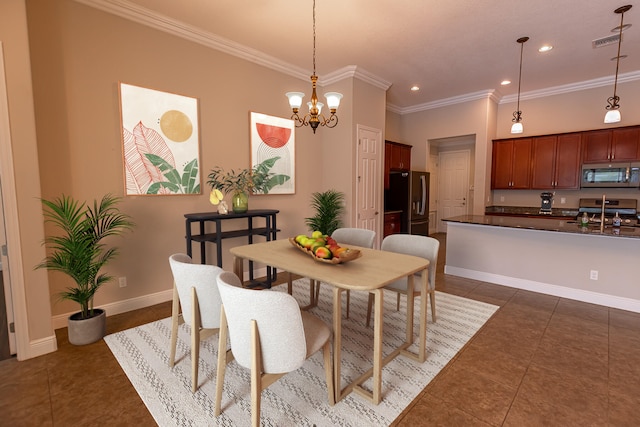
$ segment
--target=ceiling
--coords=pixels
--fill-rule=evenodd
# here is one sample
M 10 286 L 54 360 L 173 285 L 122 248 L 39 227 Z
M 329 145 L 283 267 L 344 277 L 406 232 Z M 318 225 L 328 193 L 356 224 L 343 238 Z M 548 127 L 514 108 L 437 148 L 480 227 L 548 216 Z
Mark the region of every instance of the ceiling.
M 449 99 L 494 91 L 494 97 L 511 102 L 518 90 L 520 47 L 516 40 L 524 35 L 531 38 L 524 46 L 522 76 L 522 96 L 597 86 L 612 85 L 616 65 L 617 43 L 593 49 L 592 40 L 613 35 L 612 30 L 620 24 L 620 16 L 613 11 L 626 3 L 634 6 L 624 16 L 624 22 L 633 25 L 623 33 L 622 53 L 629 56 L 620 61 L 620 81 L 640 79 L 640 0 L 534 0 L 493 0 L 489 2 L 466 0 L 318 0 L 316 6 L 316 67 L 320 82 L 350 66 L 390 86 L 387 95 L 388 107 L 403 112 Z M 100 8 L 135 10 L 135 14 L 148 15 L 181 32 L 214 39 L 232 52 L 236 50 L 246 57 L 259 56 L 263 63 L 273 63 L 275 68 L 289 70 L 298 77 L 309 76 L 312 70 L 312 0 L 76 0 Z M 538 53 L 538 47 L 549 43 L 555 47 L 547 53 Z M 294 90 L 311 91 L 302 81 Z M 512 85 L 500 86 L 503 79 L 511 79 Z M 414 84 L 421 88 L 416 93 L 409 90 Z

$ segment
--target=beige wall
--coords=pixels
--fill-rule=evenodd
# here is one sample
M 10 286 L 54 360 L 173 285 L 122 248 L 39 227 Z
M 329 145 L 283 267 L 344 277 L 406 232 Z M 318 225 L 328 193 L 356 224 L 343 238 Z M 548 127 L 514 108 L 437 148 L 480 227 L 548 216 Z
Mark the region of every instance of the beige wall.
M 198 98 L 200 107 L 201 169 L 205 193 L 199 196 L 125 197 L 121 208 L 134 217 L 137 224 L 135 231 L 116 243 L 121 247 L 121 256 L 107 268 L 110 275 L 128 277 L 128 287 L 119 288 L 117 283 L 108 284 L 96 295 L 96 305 L 102 305 L 169 290 L 172 282 L 167 260 L 171 253 L 185 251 L 184 213 L 214 211 L 208 200 L 206 176 L 211 167 L 240 168 L 249 166 L 249 112 L 254 111 L 281 117 L 289 117 L 291 113 L 284 93 L 290 90 L 302 90 L 310 94 L 310 81 L 302 81 L 182 39 L 67 0 L 34 0 L 29 2 L 30 33 L 33 61 L 36 113 L 43 196 L 49 198 L 63 193 L 90 200 L 108 192 L 123 196 L 123 179 L 118 92 L 118 81 Z M 323 167 L 325 157 L 348 163 L 352 155 L 353 107 L 346 95 L 345 109 L 340 111 L 340 124 L 335 130 L 320 128 L 315 136 L 307 126 L 296 130 L 296 195 L 252 196 L 249 201 L 251 209 L 279 208 L 278 224 L 282 237 L 308 232 L 303 219 L 313 214 L 310 204 L 311 194 L 337 183 L 350 183 L 350 167 L 330 168 L 327 173 Z M 224 268 L 231 268 L 230 247 L 246 243 L 246 239 L 224 240 Z M 64 288 L 68 282 L 66 278 L 58 274 L 50 274 L 52 295 Z M 54 316 L 77 309 L 70 302 L 53 303 Z M 214 245 L 208 245 L 208 262 L 214 262 Z M 244 227 L 243 222 L 227 223 L 224 227 Z M 339 89 L 348 89 L 345 84 L 334 84 Z

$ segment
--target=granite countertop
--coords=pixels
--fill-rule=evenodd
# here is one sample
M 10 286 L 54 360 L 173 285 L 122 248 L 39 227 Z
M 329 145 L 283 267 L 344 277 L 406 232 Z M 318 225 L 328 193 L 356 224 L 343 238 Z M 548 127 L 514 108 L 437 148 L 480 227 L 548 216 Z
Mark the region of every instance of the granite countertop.
M 512 216 L 476 215 L 464 215 L 444 219 L 442 221 L 479 225 L 547 231 L 577 234 L 598 235 L 612 237 L 640 238 L 640 227 L 632 227 L 626 226 L 618 227 L 606 226 L 603 232 L 600 231 L 599 225 L 591 225 L 587 227 L 583 227 L 574 219 L 568 220 L 564 219 L 544 218 L 536 218 Z
M 540 207 L 523 207 L 501 206 L 490 206 L 485 208 L 485 214 L 489 215 L 494 214 L 492 215 L 535 216 L 576 218 L 578 215 L 578 208 L 552 208 L 551 213 L 547 214 L 540 214 Z

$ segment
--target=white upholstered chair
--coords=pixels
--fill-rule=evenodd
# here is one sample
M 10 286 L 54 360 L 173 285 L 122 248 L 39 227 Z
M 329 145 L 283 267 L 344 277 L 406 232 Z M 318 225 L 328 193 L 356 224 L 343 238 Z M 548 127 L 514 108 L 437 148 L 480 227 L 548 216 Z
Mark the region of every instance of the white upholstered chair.
M 191 258 L 185 254 L 173 254 L 168 258 L 174 279 L 172 311 L 171 345 L 169 362 L 169 366 L 173 368 L 175 361 L 178 326 L 182 323 L 187 323 L 191 329 L 191 339 L 192 393 L 198 389 L 198 369 L 200 341 L 209 338 L 219 330 L 221 301 L 216 279 L 223 270 L 217 266 L 200 264 L 193 264 Z
M 376 235 L 375 231 L 361 228 L 346 228 L 339 228 L 334 231 L 331 236 L 340 246 L 348 247 L 351 245 L 369 248 L 373 248 Z M 346 290 L 346 318 L 349 318 L 350 296 L 350 291 Z M 316 283 L 315 285 L 316 299 L 316 303 L 319 297 L 319 293 L 320 283 Z
M 215 412 L 216 417 L 221 413 L 221 402 L 225 371 L 227 363 L 234 359 L 243 367 L 251 370 L 252 426 L 260 425 L 260 414 L 261 392 L 284 375 L 299 368 L 306 359 L 321 349 L 323 353 L 328 396 L 330 405 L 335 405 L 330 346 L 331 330 L 322 320 L 306 312 L 301 311 L 295 299 L 287 293 L 267 290 L 253 290 L 242 288 L 239 278 L 231 272 L 223 272 L 218 278 L 218 285 L 222 301 L 218 355 Z M 227 344 L 227 333 L 231 344 L 231 349 L 225 352 Z
M 428 259 L 430 262 L 428 270 L 428 294 L 431 305 L 432 320 L 436 322 L 435 291 L 435 282 L 438 254 L 440 242 L 436 239 L 428 236 L 403 234 L 393 234 L 384 238 L 381 245 L 381 250 L 389 251 L 422 257 Z M 399 311 L 400 299 L 400 294 L 407 294 L 407 279 L 406 277 L 389 284 L 383 288 L 397 292 L 397 308 Z M 373 294 L 370 294 L 368 303 L 367 320 L 366 324 L 369 325 L 373 301 Z M 420 283 L 420 274 L 414 275 L 414 296 L 419 295 L 420 290 L 417 284 Z

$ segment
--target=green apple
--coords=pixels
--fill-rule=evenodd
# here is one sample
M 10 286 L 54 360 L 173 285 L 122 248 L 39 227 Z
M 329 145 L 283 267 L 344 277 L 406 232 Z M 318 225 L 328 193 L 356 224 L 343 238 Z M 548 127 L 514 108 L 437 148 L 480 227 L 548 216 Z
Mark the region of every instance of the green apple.
M 303 234 L 300 234 L 295 237 L 295 241 L 299 244 L 302 245 L 302 241 L 307 238 L 307 236 Z
M 315 239 L 323 237 L 323 233 L 321 231 L 315 230 L 317 231 L 313 231 L 311 237 Z

